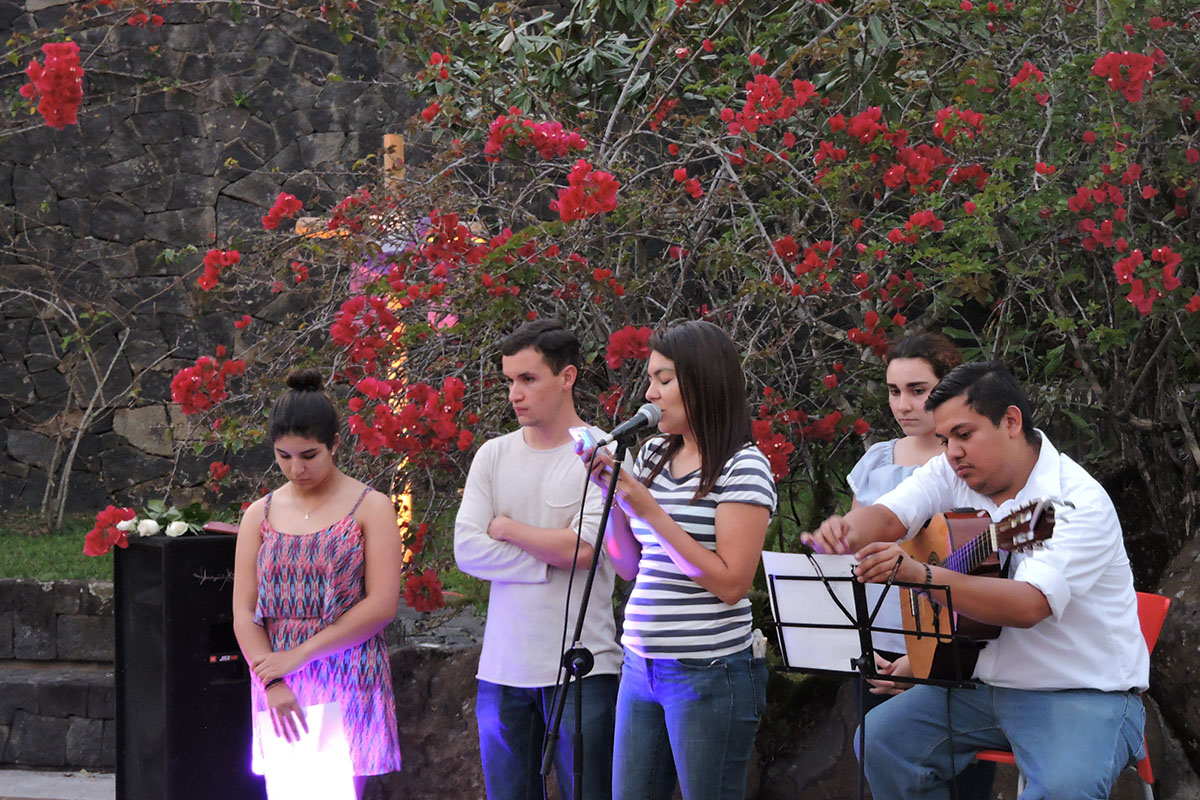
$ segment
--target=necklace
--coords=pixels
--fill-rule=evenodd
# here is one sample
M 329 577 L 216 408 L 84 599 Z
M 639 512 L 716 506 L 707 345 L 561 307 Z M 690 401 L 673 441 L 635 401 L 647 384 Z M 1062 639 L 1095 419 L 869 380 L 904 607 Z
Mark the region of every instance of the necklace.
M 311 513 L 314 513 L 320 509 L 329 499 L 335 492 L 332 492 L 324 498 L 314 507 L 309 511 L 305 511 L 298 502 L 294 491 L 292 500 L 297 509 L 303 513 L 304 520 L 309 520 Z

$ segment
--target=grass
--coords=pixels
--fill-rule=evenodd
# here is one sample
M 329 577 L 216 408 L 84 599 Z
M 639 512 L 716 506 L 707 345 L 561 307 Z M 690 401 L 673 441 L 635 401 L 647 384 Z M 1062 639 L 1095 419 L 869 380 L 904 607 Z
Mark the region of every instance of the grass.
M 63 527 L 57 531 L 49 531 L 38 515 L 27 513 L 2 513 L 0 517 L 0 578 L 23 578 L 41 580 L 91 579 L 112 580 L 112 556 L 90 557 L 82 555 L 84 536 L 94 523 L 94 514 L 74 514 L 65 516 Z

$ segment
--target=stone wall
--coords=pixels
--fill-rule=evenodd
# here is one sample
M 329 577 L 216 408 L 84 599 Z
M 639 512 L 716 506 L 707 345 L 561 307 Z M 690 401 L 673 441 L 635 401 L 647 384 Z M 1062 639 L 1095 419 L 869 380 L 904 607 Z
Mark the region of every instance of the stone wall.
M 398 67 L 385 67 L 371 45 L 339 42 L 326 24 L 289 14 L 269 15 L 249 3 L 239 24 L 231 20 L 229 3 L 173 3 L 156 9 L 167 19 L 161 28 L 103 25 L 72 32 L 88 71 L 79 125 L 58 131 L 0 109 L 0 347 L 0 508 L 38 507 L 50 475 L 58 474 L 98 382 L 104 381 L 96 418 L 87 420 L 71 475 L 68 509 L 93 510 L 115 499 L 143 501 L 172 479 L 176 486 L 201 486 L 213 455 L 174 454 L 184 426 L 169 406 L 171 375 L 221 344 L 235 354 L 247 347 L 219 298 L 196 290 L 193 272 L 207 247 L 236 245 L 238 232 L 261 229 L 261 218 L 281 190 L 294 193 L 310 212 L 327 210 L 365 178 L 350 166 L 380 151 L 384 132 L 398 131 L 417 108 L 395 82 Z M 0 37 L 56 26 L 75 5 L 56 0 L 0 0 Z M 104 308 L 113 316 L 93 326 L 90 339 L 95 365 L 87 363 L 78 344 L 62 346 L 74 328 L 61 313 L 25 293 L 32 290 L 68 302 L 77 314 Z M 289 300 L 267 294 L 253 313 L 268 322 Z M 14 69 L 0 89 L 14 92 L 24 78 Z M 263 452 L 247 463 L 269 465 Z
M 111 767 L 115 762 L 115 710 L 113 660 L 114 653 L 112 584 L 104 582 L 66 581 L 49 583 L 0 579 L 0 764 L 82 768 Z

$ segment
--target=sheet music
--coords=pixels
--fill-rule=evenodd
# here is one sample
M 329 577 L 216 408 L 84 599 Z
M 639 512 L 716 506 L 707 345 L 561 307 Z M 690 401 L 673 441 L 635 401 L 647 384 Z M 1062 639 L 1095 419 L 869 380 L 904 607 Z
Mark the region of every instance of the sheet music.
M 801 554 L 764 551 L 762 556 L 771 598 L 771 613 L 778 611 L 777 623 L 824 624 L 844 626 L 840 628 L 778 627 L 788 667 L 793 669 L 826 670 L 850 673 L 855 671 L 850 664 L 863 653 L 859 633 L 853 626 L 854 602 L 852 585 L 849 581 L 791 580 L 790 577 L 815 578 L 850 578 L 855 561 L 852 555 Z M 873 610 L 884 592 L 884 585 L 867 584 L 868 611 Z M 831 590 L 845 609 L 840 608 L 830 595 Z

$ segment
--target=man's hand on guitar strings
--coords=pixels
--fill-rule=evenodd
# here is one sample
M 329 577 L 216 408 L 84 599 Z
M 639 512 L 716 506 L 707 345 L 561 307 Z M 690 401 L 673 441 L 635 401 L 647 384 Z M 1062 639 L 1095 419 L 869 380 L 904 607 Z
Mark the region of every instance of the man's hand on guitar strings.
M 925 578 L 924 567 L 913 559 L 907 556 L 896 542 L 873 542 L 865 546 L 855 554 L 856 561 L 855 574 L 859 581 L 865 583 L 884 583 L 892 580 L 913 583 L 922 583 Z

